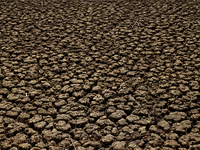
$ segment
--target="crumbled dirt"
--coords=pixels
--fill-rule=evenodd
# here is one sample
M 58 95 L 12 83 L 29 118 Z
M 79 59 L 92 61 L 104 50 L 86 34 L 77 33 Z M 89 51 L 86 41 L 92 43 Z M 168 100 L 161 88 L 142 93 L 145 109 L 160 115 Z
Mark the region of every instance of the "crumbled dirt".
M 138 1 L 134 0 L 96 0 L 92 1 L 82 0 L 34 0 L 30 1 L 22 0 L 0 0 L 0 112 L 0 150 L 7 150 L 104 150 L 155 150 L 184 150 L 188 149 L 195 150 L 200 149 L 200 92 L 200 27 L 200 4 L 198 0 L 188 1 L 174 0 L 164 1 L 142 0 Z

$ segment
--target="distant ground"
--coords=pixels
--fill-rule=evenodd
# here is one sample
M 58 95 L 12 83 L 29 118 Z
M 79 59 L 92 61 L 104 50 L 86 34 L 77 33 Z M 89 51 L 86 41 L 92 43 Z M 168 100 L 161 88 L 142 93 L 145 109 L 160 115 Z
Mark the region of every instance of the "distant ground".
M 85 0 L 31 0 L 0 0 L 0 150 L 119 150 L 200 150 L 200 92 L 200 1 L 171 0 L 167 1 L 137 0 L 114 0 L 110 1 L 100 0 L 89 1 Z

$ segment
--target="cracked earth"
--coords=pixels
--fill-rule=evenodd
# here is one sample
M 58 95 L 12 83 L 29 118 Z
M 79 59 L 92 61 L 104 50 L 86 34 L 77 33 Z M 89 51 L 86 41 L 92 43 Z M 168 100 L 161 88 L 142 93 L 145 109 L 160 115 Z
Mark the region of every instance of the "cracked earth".
M 0 150 L 7 150 L 142 150 L 200 150 L 200 144 L 200 88 L 199 84 L 200 80 L 200 2 L 196 0 L 191 1 L 175 0 L 164 1 L 109 0 L 96 0 L 92 1 L 82 0 L 34 0 L 30 1 L 24 0 L 0 0 Z

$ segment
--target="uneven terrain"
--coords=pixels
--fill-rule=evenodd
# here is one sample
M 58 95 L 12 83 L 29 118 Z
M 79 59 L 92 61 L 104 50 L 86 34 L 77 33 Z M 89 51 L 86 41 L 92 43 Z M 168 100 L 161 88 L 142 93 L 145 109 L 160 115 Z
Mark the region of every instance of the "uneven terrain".
M 91 1 L 83 0 L 0 0 L 0 150 L 7 150 L 142 150 L 200 150 L 200 84 L 200 2 L 196 0 L 163 0 L 158 1 L 146 0 L 95 0 Z

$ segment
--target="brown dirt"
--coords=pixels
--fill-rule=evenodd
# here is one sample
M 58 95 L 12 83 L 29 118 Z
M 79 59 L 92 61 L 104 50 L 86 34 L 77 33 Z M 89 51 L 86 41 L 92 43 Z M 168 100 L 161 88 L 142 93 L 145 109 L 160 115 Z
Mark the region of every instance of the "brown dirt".
M 78 0 L 49 0 L 43 1 L 33 0 L 28 2 L 24 0 L 0 0 L 0 112 L 0 149 L 5 150 L 74 150 L 142 150 L 170 150 L 174 149 L 181 150 L 192 149 L 196 150 L 200 149 L 200 101 L 200 88 L 199 84 L 200 78 L 200 20 L 199 1 L 183 1 L 179 0 L 159 1 L 114 0 L 110 1 L 100 0 L 96 1 Z

